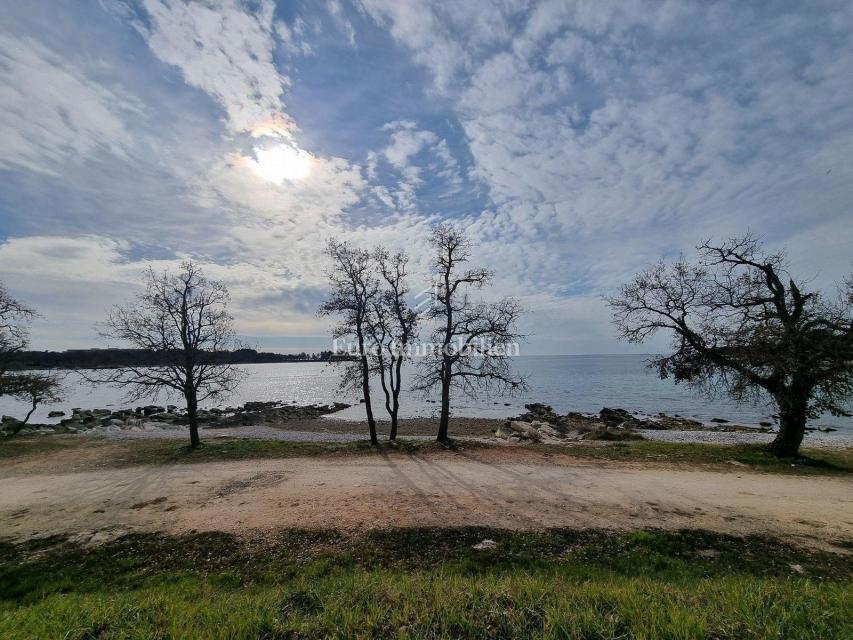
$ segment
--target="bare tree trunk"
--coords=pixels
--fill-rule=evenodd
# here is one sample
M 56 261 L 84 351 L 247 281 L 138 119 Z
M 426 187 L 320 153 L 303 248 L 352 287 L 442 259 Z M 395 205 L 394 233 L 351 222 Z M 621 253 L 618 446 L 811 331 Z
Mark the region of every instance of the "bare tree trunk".
M 200 439 L 198 429 L 197 406 L 197 397 L 194 389 L 187 389 L 185 393 L 189 422 L 189 426 L 191 442 L 191 448 L 196 448 L 200 446 Z
M 374 445 L 378 445 L 378 441 L 375 422 L 372 410 L 369 381 L 369 365 L 367 357 L 362 346 L 361 366 L 362 364 L 362 388 L 371 442 Z
M 23 421 L 23 424 L 26 424 L 33 413 L 36 410 L 39 400 L 38 398 L 33 398 L 32 401 L 32 407 L 28 413 L 26 415 Z
M 770 449 L 778 456 L 790 457 L 798 455 L 799 449 L 803 439 L 807 420 L 808 394 L 803 395 L 796 392 L 788 391 L 776 397 L 779 408 L 779 416 L 780 420 L 779 431 L 775 439 L 770 445 Z
M 449 419 L 450 391 L 450 384 L 451 380 L 450 373 L 450 366 L 446 361 L 442 368 L 441 382 L 442 388 L 440 421 L 437 440 L 442 443 L 447 443 L 449 439 L 448 437 Z
M 392 441 L 396 440 L 398 427 L 399 398 L 401 386 L 401 381 L 400 377 L 401 373 L 402 357 L 398 357 L 395 364 L 396 374 L 396 378 L 392 382 L 392 410 L 390 414 L 391 423 L 389 439 Z

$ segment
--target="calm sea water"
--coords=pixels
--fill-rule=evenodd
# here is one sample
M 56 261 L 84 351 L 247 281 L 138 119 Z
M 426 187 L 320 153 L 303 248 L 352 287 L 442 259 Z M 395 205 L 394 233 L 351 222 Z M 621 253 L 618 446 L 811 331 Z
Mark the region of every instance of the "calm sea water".
M 457 398 L 452 411 L 458 416 L 502 418 L 522 413 L 524 403 L 541 402 L 551 405 L 560 412 L 575 411 L 597 413 L 603 406 L 616 407 L 649 414 L 661 411 L 706 421 L 718 417 L 744 424 L 753 424 L 770 419 L 771 409 L 765 406 L 740 406 L 728 400 L 709 401 L 668 380 L 661 380 L 645 366 L 646 357 L 634 355 L 608 355 L 604 356 L 524 356 L 514 359 L 519 372 L 528 377 L 530 390 L 516 397 Z M 342 402 L 356 403 L 335 417 L 363 419 L 363 408 L 357 404 L 358 397 L 340 393 L 337 389 L 338 370 L 332 365 L 316 363 L 283 363 L 273 364 L 245 365 L 247 376 L 239 388 L 222 406 L 242 404 L 247 401 L 293 401 L 299 404 Z M 129 406 L 121 390 L 103 386 L 93 388 L 82 383 L 74 372 L 68 374 L 65 383 L 66 401 L 53 405 L 40 407 L 31 420 L 47 423 L 47 411 L 59 409 L 69 412 L 72 407 L 95 408 L 117 408 Z M 430 416 L 437 413 L 437 405 L 405 392 L 400 412 L 406 417 Z M 29 408 L 27 404 L 0 397 L 0 413 L 23 418 Z M 853 419 L 825 416 L 814 423 L 853 431 Z M 376 415 L 383 415 L 384 411 L 377 382 L 375 408 Z

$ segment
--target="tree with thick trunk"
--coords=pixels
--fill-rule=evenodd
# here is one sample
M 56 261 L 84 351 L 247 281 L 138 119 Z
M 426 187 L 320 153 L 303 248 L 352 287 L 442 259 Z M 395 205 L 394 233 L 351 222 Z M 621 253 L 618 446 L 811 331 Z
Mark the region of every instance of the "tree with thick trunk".
M 621 336 L 631 342 L 641 343 L 662 329 L 673 333 L 673 353 L 652 360 L 662 378 L 672 376 L 676 382 L 684 382 L 712 396 L 725 392 L 738 401 L 772 401 L 779 414 L 779 432 L 769 448 L 781 457 L 797 455 L 808 420 L 828 411 L 836 415 L 850 415 L 844 405 L 853 395 L 853 277 L 837 300 L 827 300 L 817 292 L 805 292 L 803 285 L 788 274 L 784 253 L 766 254 L 756 239 L 749 235 L 719 244 L 704 243 L 698 247 L 700 258 L 694 265 L 682 258 L 670 266 L 662 262 L 640 274 L 622 288 L 620 295 L 608 299 Z
M 473 299 L 470 290 L 481 289 L 490 283 L 494 274 L 486 268 L 466 268 L 472 253 L 472 243 L 462 232 L 449 225 L 439 225 L 433 231 L 430 241 L 435 253 L 433 265 L 435 301 L 427 314 L 436 324 L 429 350 L 418 364 L 420 369 L 413 388 L 426 393 L 438 387 L 441 395 L 440 419 L 437 440 L 445 444 L 449 439 L 450 405 L 454 388 L 471 397 L 496 391 L 512 392 L 525 388 L 526 382 L 512 370 L 511 356 L 518 355 L 518 343 L 523 337 L 515 327 L 523 311 L 516 299 L 506 298 L 492 304 Z
M 333 330 L 334 340 L 346 339 L 355 341 L 354 360 L 338 363 L 342 367 L 340 387 L 344 391 L 354 391 L 360 389 L 365 407 L 371 443 L 378 446 L 376 424 L 372 409 L 370 386 L 371 369 L 368 318 L 379 295 L 379 287 L 369 252 L 355 247 L 349 243 L 329 240 L 325 252 L 332 263 L 327 275 L 331 285 L 331 292 L 327 300 L 321 304 L 319 311 L 320 316 L 338 316 L 342 320 Z
M 131 304 L 113 306 L 99 333 L 107 339 L 120 341 L 157 355 L 151 360 L 160 364 L 149 366 L 126 366 L 87 373 L 86 377 L 93 383 L 106 384 L 128 389 L 128 396 L 133 399 L 156 397 L 159 393 L 180 394 L 184 398 L 189 426 L 191 447 L 196 448 L 200 445 L 198 414 L 199 403 L 223 397 L 233 391 L 243 376 L 242 370 L 226 361 L 225 353 L 238 347 L 232 317 L 227 309 L 231 298 L 223 282 L 207 280 L 198 266 L 189 261 L 184 261 L 177 273 L 164 272 L 158 275 L 151 268 L 146 272 L 144 289 Z

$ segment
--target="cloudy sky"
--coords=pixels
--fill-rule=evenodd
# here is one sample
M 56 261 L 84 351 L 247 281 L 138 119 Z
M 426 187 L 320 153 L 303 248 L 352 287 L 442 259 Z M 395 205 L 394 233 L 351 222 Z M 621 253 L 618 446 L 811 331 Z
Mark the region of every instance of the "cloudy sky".
M 262 348 L 323 348 L 327 324 L 313 315 L 324 293 L 322 245 L 332 235 L 369 246 L 379 243 L 408 248 L 418 269 L 426 267 L 428 226 L 444 219 L 463 224 L 478 242 L 477 259 L 497 270 L 495 295 L 516 295 L 528 305 L 526 353 L 611 353 L 633 349 L 616 341 L 601 297 L 647 263 L 688 251 L 700 240 L 753 230 L 774 247 L 787 246 L 795 270 L 826 288 L 852 269 L 853 210 L 853 2 L 838 2 L 512 1 L 345 0 L 293 2 L 266 0 L 0 0 L 0 277 L 14 294 L 44 313 L 32 330 L 35 349 L 98 346 L 94 325 L 109 304 L 132 295 L 144 266 L 166 267 L 191 256 L 231 287 L 239 332 Z

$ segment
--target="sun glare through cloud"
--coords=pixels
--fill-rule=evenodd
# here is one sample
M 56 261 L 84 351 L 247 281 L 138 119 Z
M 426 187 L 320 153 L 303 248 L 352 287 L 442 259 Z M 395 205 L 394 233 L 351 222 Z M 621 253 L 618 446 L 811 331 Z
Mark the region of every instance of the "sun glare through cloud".
M 293 182 L 306 178 L 310 172 L 312 161 L 311 155 L 302 149 L 286 144 L 277 144 L 272 147 L 254 147 L 254 158 L 246 158 L 247 165 L 261 178 L 276 184 L 282 184 L 285 180 Z

